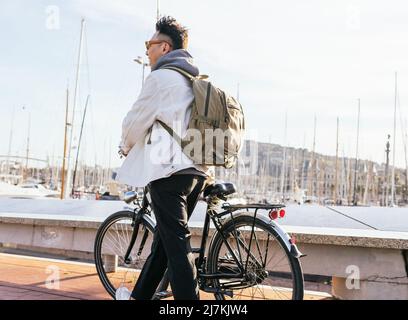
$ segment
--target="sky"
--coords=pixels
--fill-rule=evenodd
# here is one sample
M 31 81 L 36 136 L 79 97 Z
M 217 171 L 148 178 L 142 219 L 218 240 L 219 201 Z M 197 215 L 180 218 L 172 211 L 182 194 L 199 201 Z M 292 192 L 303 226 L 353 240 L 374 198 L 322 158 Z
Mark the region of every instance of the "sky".
M 358 98 L 361 104 L 358 158 L 384 162 L 387 133 L 391 135 L 391 145 L 393 149 L 393 136 L 395 89 L 395 72 L 398 72 L 396 155 L 396 166 L 405 167 L 403 140 L 408 113 L 408 19 L 408 5 L 403 1 L 370 1 L 298 0 L 278 1 L 210 0 L 204 1 L 160 0 L 160 14 L 173 16 L 189 29 L 189 49 L 202 73 L 209 75 L 212 82 L 234 95 L 238 95 L 245 112 L 248 138 L 295 147 L 312 149 L 314 116 L 316 119 L 316 152 L 333 156 L 336 151 L 336 118 L 339 117 L 339 156 L 355 157 L 356 151 Z M 80 159 L 91 165 L 118 166 L 122 163 L 116 152 L 120 140 L 122 120 L 140 93 L 143 67 L 132 60 L 145 54 L 144 43 L 154 32 L 157 11 L 156 0 L 99 0 L 43 1 L 1 0 L 0 6 L 0 156 L 8 153 L 12 127 L 11 155 L 26 155 L 28 131 L 30 156 L 60 164 L 63 152 L 66 88 L 70 91 L 69 106 L 72 111 L 81 22 L 85 18 L 85 33 L 74 127 L 77 140 L 86 98 L 90 96 L 82 140 Z

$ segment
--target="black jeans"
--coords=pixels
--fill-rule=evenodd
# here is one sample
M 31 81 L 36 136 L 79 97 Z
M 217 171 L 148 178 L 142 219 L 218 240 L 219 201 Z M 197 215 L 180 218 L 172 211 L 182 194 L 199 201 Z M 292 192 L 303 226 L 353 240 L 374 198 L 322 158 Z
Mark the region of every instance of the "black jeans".
M 195 264 L 195 258 L 191 250 L 190 241 L 191 235 L 187 223 L 197 203 L 200 194 L 205 186 L 205 177 L 193 175 L 174 175 L 169 177 L 153 181 L 149 185 L 149 192 L 151 196 L 152 206 L 157 222 L 150 254 L 147 259 L 132 293 L 132 297 L 139 300 L 151 300 L 167 268 L 174 299 L 193 300 L 199 299 L 199 294 Z

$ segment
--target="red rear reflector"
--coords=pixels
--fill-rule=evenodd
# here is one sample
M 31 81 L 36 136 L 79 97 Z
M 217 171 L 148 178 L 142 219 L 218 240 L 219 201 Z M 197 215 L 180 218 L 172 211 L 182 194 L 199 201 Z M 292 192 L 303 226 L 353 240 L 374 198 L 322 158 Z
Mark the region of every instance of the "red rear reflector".
M 285 210 L 283 209 L 282 208 L 279 212 L 280 219 L 281 217 L 282 219 L 285 215 Z
M 274 220 L 278 218 L 278 214 L 277 210 L 271 210 L 269 213 L 269 215 L 270 219 Z

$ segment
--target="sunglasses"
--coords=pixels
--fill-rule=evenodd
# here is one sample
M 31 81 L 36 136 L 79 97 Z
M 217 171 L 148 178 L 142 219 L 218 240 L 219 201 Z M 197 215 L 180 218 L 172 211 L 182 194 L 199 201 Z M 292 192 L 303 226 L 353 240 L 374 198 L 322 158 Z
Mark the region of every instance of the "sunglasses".
M 152 45 L 157 44 L 164 43 L 162 42 L 167 43 L 171 48 L 172 46 L 172 44 L 165 40 L 151 40 L 149 41 L 145 41 L 146 50 L 149 50 Z

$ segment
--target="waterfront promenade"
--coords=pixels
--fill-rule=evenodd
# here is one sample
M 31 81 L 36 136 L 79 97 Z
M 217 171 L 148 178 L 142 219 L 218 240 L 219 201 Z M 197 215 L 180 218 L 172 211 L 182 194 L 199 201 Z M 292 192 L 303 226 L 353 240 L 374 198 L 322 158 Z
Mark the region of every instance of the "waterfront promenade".
M 93 263 L 93 246 L 96 231 L 102 221 L 111 213 L 121 209 L 126 205 L 122 202 L 98 201 L 74 201 L 2 199 L 0 208 L 0 299 L 34 299 L 30 292 L 42 299 L 46 296 L 58 299 L 109 299 L 98 279 Z M 301 251 L 307 254 L 302 260 L 304 274 L 313 277 L 313 282 L 305 284 L 306 290 L 330 293 L 341 299 L 407 299 L 407 279 L 406 274 L 408 239 L 403 209 L 368 208 L 303 206 L 288 205 L 286 217 L 279 221 L 290 234 L 294 235 Z M 190 224 L 193 244 L 198 246 L 202 232 L 201 204 L 195 213 Z M 356 290 L 345 290 L 346 281 L 350 275 L 350 267 L 358 268 L 360 289 Z M 49 286 L 49 277 L 58 270 L 59 288 Z M 322 294 L 305 294 L 310 299 L 314 299 Z M 213 298 L 203 293 L 202 299 Z M 37 255 L 30 258 L 21 255 Z

